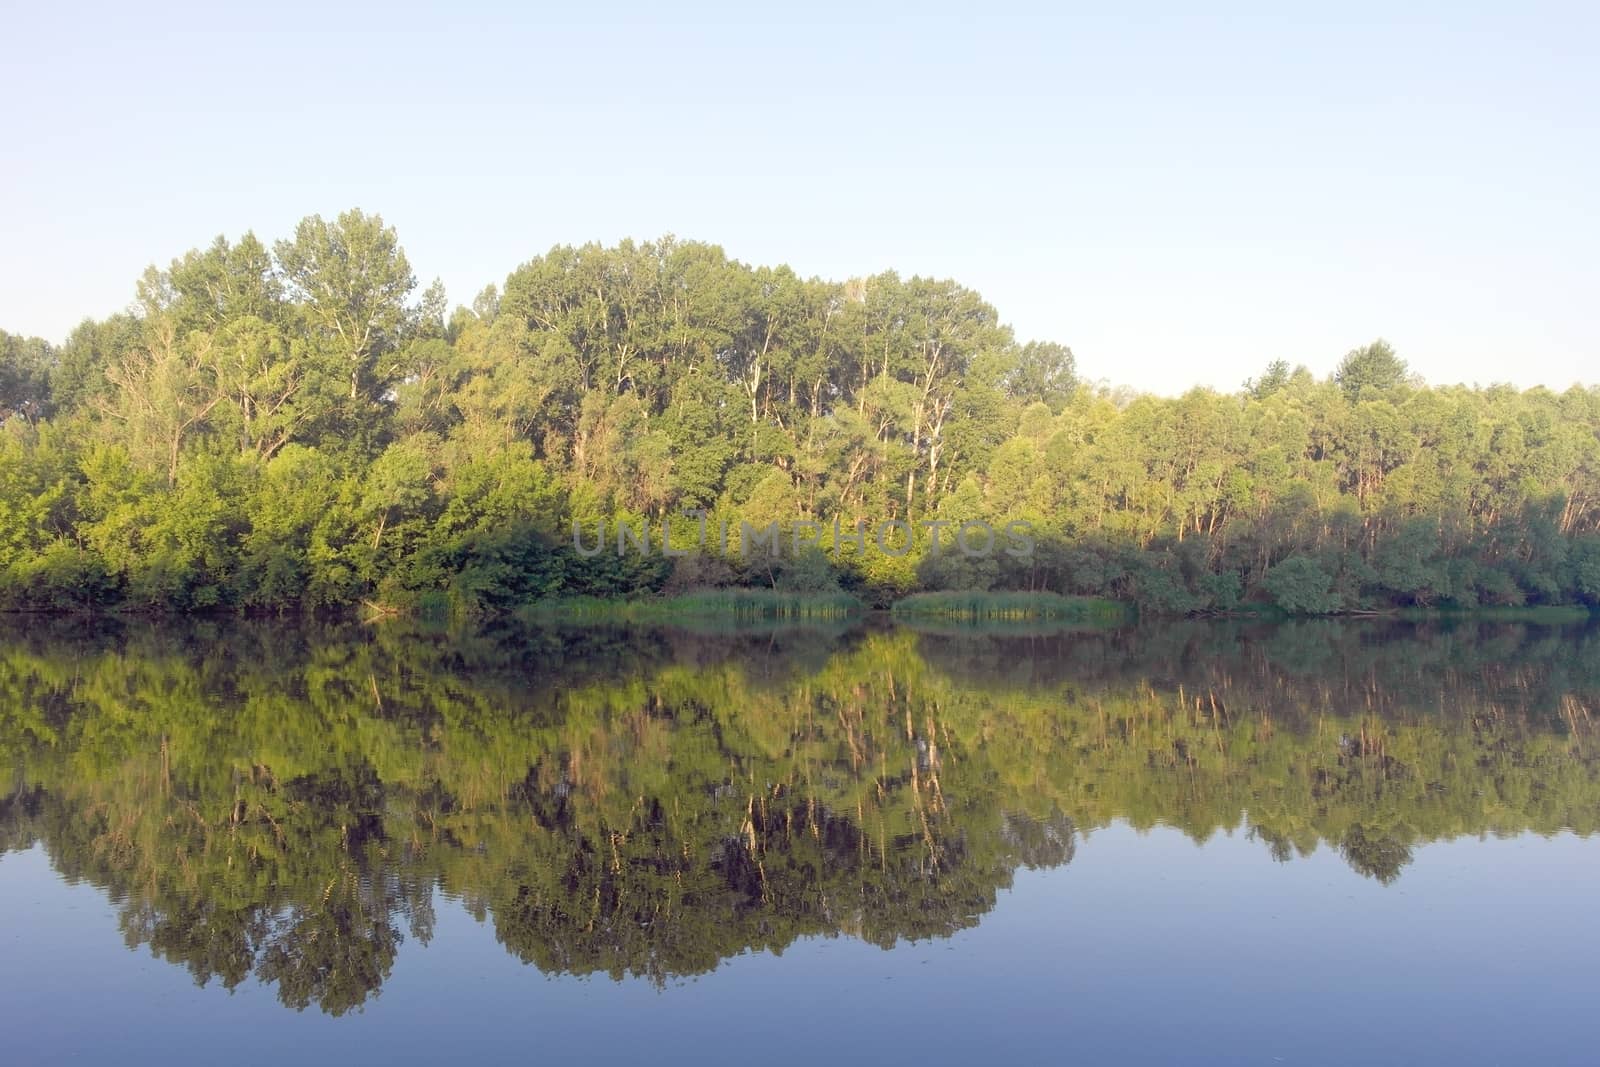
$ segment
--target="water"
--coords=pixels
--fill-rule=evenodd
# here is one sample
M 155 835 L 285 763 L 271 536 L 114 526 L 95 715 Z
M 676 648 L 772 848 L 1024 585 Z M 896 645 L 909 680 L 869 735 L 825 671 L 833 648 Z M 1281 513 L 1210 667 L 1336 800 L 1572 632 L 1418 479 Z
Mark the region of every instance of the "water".
M 1598 1058 L 1590 1020 L 1600 931 L 1590 914 L 1600 886 L 1600 631 L 1566 626 L 1372 624 L 1154 625 L 1107 633 L 920 632 L 881 625 L 723 633 L 661 630 L 511 630 L 463 634 L 264 625 L 0 629 L 0 765 L 10 769 L 0 806 L 0 1014 L 6 1062 L 417 1062 L 573 1058 L 601 1062 L 941 1062 L 1588 1063 Z

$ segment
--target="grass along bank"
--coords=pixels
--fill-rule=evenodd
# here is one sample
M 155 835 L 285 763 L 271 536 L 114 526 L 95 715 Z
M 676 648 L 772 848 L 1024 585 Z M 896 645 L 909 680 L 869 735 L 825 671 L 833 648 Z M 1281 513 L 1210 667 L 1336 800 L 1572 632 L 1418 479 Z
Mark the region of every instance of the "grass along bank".
M 895 617 L 907 619 L 934 619 L 975 622 L 1054 620 L 1076 622 L 1115 623 L 1130 620 L 1135 612 L 1129 605 L 1101 598 L 1062 595 L 1048 592 L 931 592 L 910 595 L 896 602 L 890 611 Z
M 516 613 L 526 619 L 552 619 L 604 621 L 657 620 L 716 616 L 767 620 L 840 619 L 860 615 L 865 609 L 861 601 L 847 593 L 788 593 L 769 590 L 726 589 L 694 592 L 669 597 L 622 600 L 590 597 L 558 598 L 531 602 Z

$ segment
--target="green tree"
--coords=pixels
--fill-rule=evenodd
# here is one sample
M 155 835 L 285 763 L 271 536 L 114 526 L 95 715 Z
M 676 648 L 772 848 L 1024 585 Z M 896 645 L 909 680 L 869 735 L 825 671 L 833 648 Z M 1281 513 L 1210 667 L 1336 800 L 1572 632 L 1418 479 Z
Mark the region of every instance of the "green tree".
M 351 399 L 380 400 L 392 382 L 395 369 L 386 357 L 400 346 L 417 319 L 407 302 L 417 282 L 393 228 L 384 226 L 382 218 L 353 209 L 340 214 L 331 224 L 315 214 L 298 223 L 293 241 L 278 241 L 275 250 L 280 269 L 292 295 L 299 300 L 318 339 L 344 369 Z
M 1077 388 L 1076 361 L 1069 347 L 1052 342 L 1031 341 L 1021 346 L 1014 355 L 1014 364 L 1003 380 L 1006 393 L 1017 404 L 1044 403 L 1054 412 L 1059 412 L 1072 397 Z
M 1279 608 L 1291 614 L 1329 614 L 1343 607 L 1342 599 L 1333 588 L 1333 578 L 1314 557 L 1297 554 L 1270 568 L 1263 582 L 1263 588 Z
M 1380 339 L 1370 344 L 1351 351 L 1342 360 L 1335 374 L 1335 380 L 1347 398 L 1354 403 L 1392 390 L 1405 382 L 1407 374 L 1407 365 L 1396 354 L 1387 342 Z
M 52 347 L 42 339 L 14 336 L 0 329 L 0 427 L 12 417 L 31 422 L 47 416 L 50 406 L 50 377 L 56 358 Z

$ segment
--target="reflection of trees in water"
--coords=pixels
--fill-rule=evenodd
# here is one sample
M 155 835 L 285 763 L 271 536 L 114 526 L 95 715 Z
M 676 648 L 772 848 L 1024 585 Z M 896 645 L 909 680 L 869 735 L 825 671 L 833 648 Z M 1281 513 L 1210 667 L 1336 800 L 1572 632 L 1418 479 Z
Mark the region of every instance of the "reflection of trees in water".
M 1050 868 L 1065 865 L 1074 858 L 1076 847 L 1076 830 L 1071 819 L 1057 812 L 1045 819 L 1037 819 L 1022 813 L 1008 812 L 1003 815 L 999 829 L 1000 838 L 1023 866 L 1030 870 Z
M 1480 703 L 1499 703 L 1521 712 L 1553 712 L 1574 690 L 1600 694 L 1600 626 L 1543 626 L 1446 619 L 1427 622 L 1304 620 L 1277 623 L 1188 621 L 1104 631 L 1016 637 L 982 631 L 919 635 L 919 648 L 926 659 L 971 684 L 1029 689 L 1059 686 L 1097 686 L 1142 681 L 1161 691 L 1183 687 L 1224 697 L 1231 691 L 1256 701 L 1280 694 L 1274 710 L 1284 714 L 1329 710 L 1413 711 L 1432 706 L 1445 695 L 1467 694 Z
M 978 922 L 1017 870 L 1070 863 L 1080 827 L 1171 824 L 1198 839 L 1242 827 L 1280 861 L 1329 845 L 1358 873 L 1391 883 L 1423 841 L 1469 833 L 1592 828 L 1600 809 L 1590 713 L 1597 674 L 1594 635 L 1520 627 L 1420 628 L 1298 627 L 1252 635 L 1232 626 L 1184 626 L 1096 635 L 961 638 L 886 630 L 820 636 L 800 630 L 738 635 L 531 630 L 482 635 L 297 630 L 245 625 L 183 639 L 161 634 L 35 635 L 0 646 L 0 757 L 13 767 L 13 786 L 0 800 L 0 847 L 23 848 L 42 840 L 62 874 L 104 887 L 120 905 L 127 940 L 230 988 L 251 976 L 274 985 L 285 1004 L 343 1013 L 382 986 L 404 938 L 429 939 L 436 890 L 461 900 L 516 957 L 551 972 L 665 978 L 705 972 L 742 950 L 780 950 L 800 936 L 852 935 L 879 945 L 945 935 Z
M 1397 879 L 1401 869 L 1412 860 L 1411 848 L 1391 832 L 1356 824 L 1349 829 L 1338 845 L 1340 854 L 1357 871 L 1386 885 Z

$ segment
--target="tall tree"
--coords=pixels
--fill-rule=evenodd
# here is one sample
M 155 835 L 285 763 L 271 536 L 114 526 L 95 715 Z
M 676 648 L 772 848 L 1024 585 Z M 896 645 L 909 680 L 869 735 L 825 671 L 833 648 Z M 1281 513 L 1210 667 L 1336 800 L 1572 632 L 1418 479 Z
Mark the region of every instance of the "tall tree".
M 379 400 L 392 382 L 394 371 L 383 359 L 401 344 L 415 318 L 407 300 L 418 283 L 393 228 L 384 226 L 382 218 L 353 209 L 341 214 L 331 223 L 315 215 L 299 223 L 293 241 L 279 241 L 275 247 L 278 262 L 292 294 L 302 301 L 308 318 L 341 361 L 348 379 L 351 399 Z

